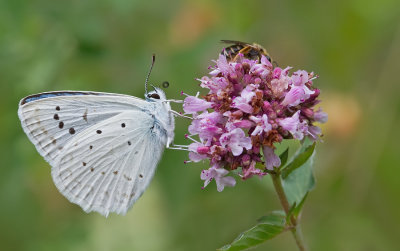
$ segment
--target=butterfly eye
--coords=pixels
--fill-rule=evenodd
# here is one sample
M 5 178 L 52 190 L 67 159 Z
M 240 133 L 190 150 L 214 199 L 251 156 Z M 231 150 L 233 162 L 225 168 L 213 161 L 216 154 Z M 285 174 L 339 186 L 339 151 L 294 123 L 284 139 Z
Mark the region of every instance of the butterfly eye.
M 160 98 L 159 94 L 155 93 L 150 94 L 148 96 L 149 98 L 160 99 Z

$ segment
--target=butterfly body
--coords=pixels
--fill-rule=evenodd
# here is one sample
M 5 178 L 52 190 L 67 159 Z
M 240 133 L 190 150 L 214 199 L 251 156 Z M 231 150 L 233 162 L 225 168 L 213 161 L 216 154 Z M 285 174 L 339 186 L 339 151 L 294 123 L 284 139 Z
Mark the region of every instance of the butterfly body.
M 174 118 L 171 112 L 171 108 L 162 90 L 155 87 L 155 91 L 147 93 L 145 100 L 126 95 L 94 92 L 83 92 L 67 91 L 43 93 L 29 96 L 20 101 L 18 113 L 23 129 L 38 151 L 52 167 L 52 177 L 57 188 L 68 200 L 79 205 L 87 212 L 95 211 L 107 216 L 111 211 L 123 215 L 142 194 L 152 179 L 157 165 L 165 148 L 172 143 L 174 136 Z

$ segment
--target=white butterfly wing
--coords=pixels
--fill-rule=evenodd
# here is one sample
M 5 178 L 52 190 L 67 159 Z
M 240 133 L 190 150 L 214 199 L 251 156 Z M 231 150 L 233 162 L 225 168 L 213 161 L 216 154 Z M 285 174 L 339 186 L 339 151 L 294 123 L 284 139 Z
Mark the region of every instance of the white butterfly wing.
M 52 169 L 52 174 L 54 181 L 60 192 L 72 202 L 78 204 L 87 212 L 96 211 L 106 216 L 111 212 L 124 214 L 142 194 L 152 179 L 158 162 L 164 149 L 167 139 L 165 132 L 161 129 L 152 116 L 142 111 L 126 111 L 85 130 L 76 135 L 65 147 Z
M 144 100 L 125 95 L 103 93 L 63 91 L 38 94 L 27 97 L 21 100 L 18 113 L 24 130 L 38 151 L 52 167 L 52 175 L 55 183 L 60 192 L 72 202 L 78 204 L 87 212 L 96 211 L 106 216 L 112 211 L 123 215 L 140 196 L 148 185 L 153 175 L 168 138 L 164 129 L 148 111 L 150 103 Z
M 147 101 L 140 99 L 125 95 L 90 92 L 83 92 L 61 91 L 55 92 L 43 93 L 29 96 L 21 100 L 19 107 L 18 114 L 24 131 L 35 146 L 38 152 L 53 166 L 56 159 L 64 146 L 72 137 L 87 128 L 106 119 L 128 110 L 140 110 L 147 105 Z

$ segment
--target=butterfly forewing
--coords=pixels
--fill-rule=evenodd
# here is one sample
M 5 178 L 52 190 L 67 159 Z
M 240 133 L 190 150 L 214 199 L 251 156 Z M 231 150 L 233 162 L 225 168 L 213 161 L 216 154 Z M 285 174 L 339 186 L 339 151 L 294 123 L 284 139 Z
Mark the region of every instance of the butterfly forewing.
M 112 117 L 126 110 L 140 110 L 147 104 L 144 100 L 124 95 L 88 92 L 53 92 L 29 96 L 21 100 L 18 113 L 23 129 L 33 143 L 40 154 L 52 165 L 66 143 L 75 135 L 81 131 L 99 122 Z

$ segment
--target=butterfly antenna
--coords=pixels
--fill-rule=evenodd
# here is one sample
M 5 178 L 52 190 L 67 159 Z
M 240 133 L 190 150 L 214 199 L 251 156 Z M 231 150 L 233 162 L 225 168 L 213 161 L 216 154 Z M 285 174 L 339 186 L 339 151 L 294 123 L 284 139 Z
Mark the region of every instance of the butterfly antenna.
M 155 55 L 153 52 L 152 59 L 152 63 L 151 65 L 145 81 L 145 92 L 146 96 L 148 92 L 147 86 L 148 84 L 148 80 L 150 75 L 155 62 Z

